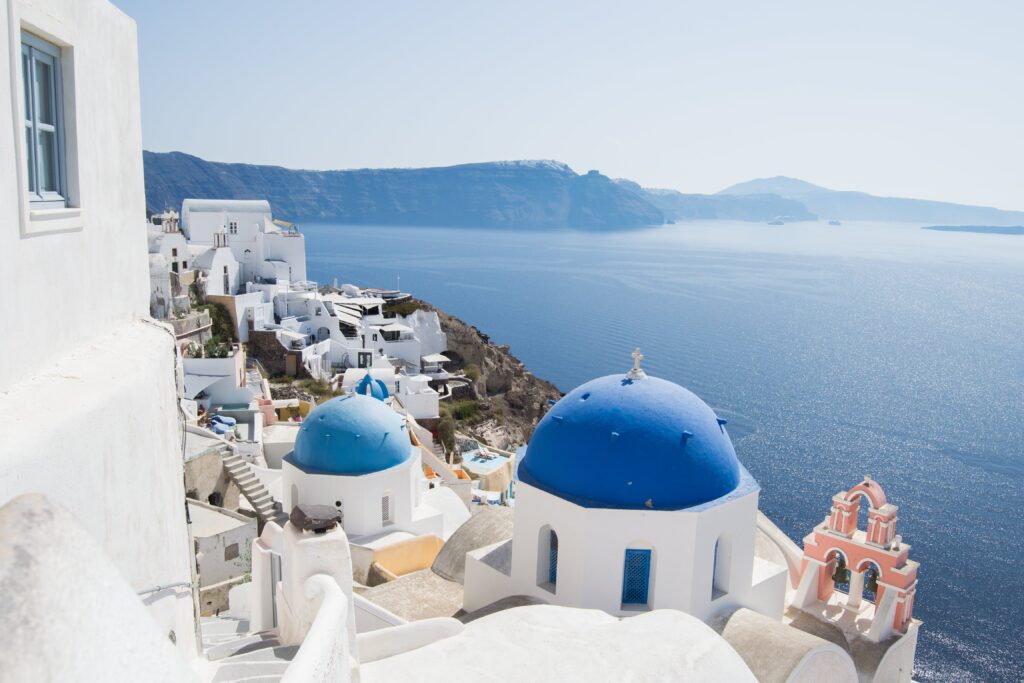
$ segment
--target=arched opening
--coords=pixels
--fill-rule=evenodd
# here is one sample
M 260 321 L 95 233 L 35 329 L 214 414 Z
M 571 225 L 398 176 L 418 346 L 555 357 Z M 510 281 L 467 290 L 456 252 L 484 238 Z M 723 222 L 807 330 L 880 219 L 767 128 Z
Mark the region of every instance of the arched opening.
M 872 505 L 870 500 L 866 493 L 859 491 L 854 495 L 859 499 L 859 505 L 856 528 L 867 533 L 870 511 Z
M 831 578 L 835 590 L 847 594 L 849 594 L 851 574 L 845 554 L 841 550 L 834 549 L 829 552 L 826 559 L 828 568 L 831 572 Z
M 859 566 L 859 571 L 863 572 L 863 577 L 862 598 L 867 601 L 872 603 L 876 603 L 879 589 L 878 582 L 881 576 L 881 569 L 874 561 L 866 560 Z
M 621 599 L 622 609 L 634 609 L 646 607 L 650 604 L 651 593 L 650 588 L 653 550 L 649 548 L 630 547 L 625 549 Z
M 558 555 L 559 545 L 557 533 L 548 525 L 544 525 L 539 531 L 538 538 L 537 582 L 538 586 L 553 593 L 556 592 L 558 563 Z
M 330 332 L 329 328 L 325 327 L 320 327 L 317 331 L 317 341 L 320 342 L 324 341 L 330 338 Z M 319 308 L 317 312 L 319 315 Z
M 727 594 L 729 590 L 729 582 L 731 571 L 731 538 L 723 533 L 715 542 L 713 554 L 712 583 L 711 599 L 715 600 Z

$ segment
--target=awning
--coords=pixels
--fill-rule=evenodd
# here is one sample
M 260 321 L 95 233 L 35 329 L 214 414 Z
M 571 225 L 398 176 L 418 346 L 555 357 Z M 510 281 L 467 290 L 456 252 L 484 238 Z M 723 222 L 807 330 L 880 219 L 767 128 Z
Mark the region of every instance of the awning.
M 434 353 L 422 357 L 422 361 L 426 363 L 441 363 L 448 362 L 451 360 L 444 355 L 440 353 Z
M 337 305 L 334 305 L 334 312 L 339 321 L 354 327 L 357 326 L 361 318 L 361 314 L 346 307 Z
M 396 323 L 393 323 L 380 327 L 380 330 L 384 332 L 410 332 L 414 331 L 410 327 Z
M 204 375 L 186 374 L 184 377 L 185 386 L 184 393 L 184 398 L 191 400 L 193 399 L 204 390 L 213 384 L 225 378 L 225 376 L 215 375 Z

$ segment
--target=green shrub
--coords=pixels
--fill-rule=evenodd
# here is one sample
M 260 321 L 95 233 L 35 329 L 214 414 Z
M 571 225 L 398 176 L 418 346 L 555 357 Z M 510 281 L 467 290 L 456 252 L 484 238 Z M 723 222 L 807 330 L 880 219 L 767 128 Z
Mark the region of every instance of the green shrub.
M 480 375 L 480 369 L 478 365 L 471 363 L 466 365 L 464 369 L 464 374 L 470 381 L 475 382 L 479 379 Z
M 222 304 L 216 303 L 208 303 L 195 307 L 199 310 L 208 312 L 211 318 L 212 325 L 211 332 L 211 336 L 222 342 L 230 342 L 237 341 L 236 330 L 230 314 Z
M 451 416 L 456 420 L 467 420 L 475 416 L 479 411 L 479 404 L 473 400 L 464 400 L 451 403 L 450 408 Z
M 205 357 L 212 358 L 226 358 L 230 356 L 231 350 L 230 344 L 224 343 L 216 337 L 212 337 L 203 344 Z
M 399 316 L 406 316 L 411 314 L 420 308 L 419 302 L 413 299 L 405 300 L 406 301 L 386 303 L 383 309 L 384 313 L 393 313 Z
M 450 452 L 454 450 L 455 446 L 455 425 L 452 415 L 448 414 L 441 417 L 438 427 L 438 437 L 445 449 Z

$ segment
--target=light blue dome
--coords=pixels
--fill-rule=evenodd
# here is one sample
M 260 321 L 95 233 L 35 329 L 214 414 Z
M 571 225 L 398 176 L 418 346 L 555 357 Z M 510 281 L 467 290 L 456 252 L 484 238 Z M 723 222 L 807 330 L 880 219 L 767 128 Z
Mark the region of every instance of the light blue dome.
M 383 401 L 389 397 L 389 393 L 386 385 L 382 380 L 373 378 L 369 371 L 355 387 L 355 392 L 362 395 L 366 395 L 381 401 Z
M 403 418 L 382 402 L 368 396 L 356 394 L 331 399 L 315 408 L 304 420 L 299 430 L 292 453 L 288 456 L 291 462 L 307 472 L 347 475 L 362 475 L 387 469 L 403 463 L 411 457 L 412 447 Z
M 519 469 L 520 480 L 585 507 L 669 510 L 682 509 L 712 501 L 733 491 L 740 483 L 741 467 L 722 420 L 695 394 L 672 382 L 652 377 L 633 379 L 626 375 L 610 375 L 587 382 L 560 399 L 538 424 Z

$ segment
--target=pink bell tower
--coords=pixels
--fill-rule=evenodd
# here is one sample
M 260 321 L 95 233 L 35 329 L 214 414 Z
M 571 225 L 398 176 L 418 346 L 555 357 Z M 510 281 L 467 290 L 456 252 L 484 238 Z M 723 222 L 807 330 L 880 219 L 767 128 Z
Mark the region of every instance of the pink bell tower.
M 793 604 L 819 618 L 856 631 L 862 638 L 879 643 L 895 634 L 905 634 L 913 622 L 912 616 L 919 563 L 908 558 L 911 547 L 896 534 L 897 506 L 889 503 L 881 486 L 868 475 L 863 481 L 850 489 L 833 496 L 830 514 L 805 538 L 800 577 L 796 582 L 797 592 Z M 866 501 L 869 506 L 867 529 L 857 529 L 859 507 Z M 836 613 L 835 606 L 844 608 Z

